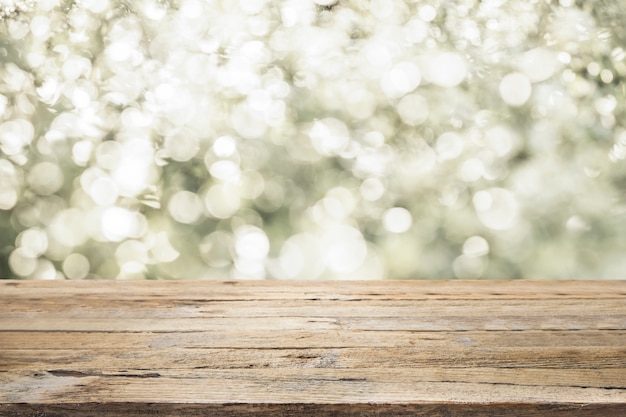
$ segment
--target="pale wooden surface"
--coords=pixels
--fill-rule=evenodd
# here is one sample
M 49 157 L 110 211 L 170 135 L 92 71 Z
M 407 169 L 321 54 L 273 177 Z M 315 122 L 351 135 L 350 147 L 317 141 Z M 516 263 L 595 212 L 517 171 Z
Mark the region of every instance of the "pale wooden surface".
M 242 416 L 509 416 L 593 416 L 626 415 L 626 281 L 577 282 L 498 281 L 258 282 L 106 282 L 0 281 L 0 416 Z

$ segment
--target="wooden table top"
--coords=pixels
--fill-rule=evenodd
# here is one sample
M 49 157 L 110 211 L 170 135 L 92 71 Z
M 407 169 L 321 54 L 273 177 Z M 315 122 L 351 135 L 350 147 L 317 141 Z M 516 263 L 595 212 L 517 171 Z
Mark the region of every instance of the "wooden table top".
M 373 281 L 351 282 L 207 281 L 28 281 L 0 280 L 0 416 L 380 416 L 591 416 L 626 415 L 626 281 Z

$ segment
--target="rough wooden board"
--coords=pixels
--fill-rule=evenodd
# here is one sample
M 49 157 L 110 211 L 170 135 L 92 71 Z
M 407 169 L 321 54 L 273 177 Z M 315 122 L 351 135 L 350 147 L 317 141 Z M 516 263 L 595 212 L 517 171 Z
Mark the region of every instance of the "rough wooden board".
M 235 355 L 232 348 L 194 348 L 176 347 L 143 351 L 103 347 L 87 351 L 67 349 L 23 349 L 6 351 L 2 355 L 0 371 L 49 369 L 51 363 L 60 369 L 75 367 L 83 372 L 97 373 L 104 362 L 110 369 L 126 369 L 131 359 L 134 369 L 150 369 L 158 362 L 159 369 L 172 369 L 177 372 L 192 369 L 253 369 L 276 368 L 296 369 L 307 368 L 368 369 L 373 365 L 385 369 L 399 368 L 420 370 L 434 366 L 447 368 L 484 367 L 503 369 L 581 369 L 593 369 L 595 373 L 607 369 L 626 369 L 626 347 L 620 347 L 489 347 L 423 348 L 419 346 L 387 348 L 304 348 L 294 349 L 284 348 L 238 348 Z M 614 381 L 612 385 L 619 384 L 623 381 Z
M 52 282 L 0 281 L 0 416 L 104 416 L 123 415 L 202 416 L 269 415 L 318 416 L 449 416 L 549 415 L 586 416 L 626 415 L 626 281 L 528 281 L 224 282 L 199 281 L 189 282 Z
M 204 300 L 184 301 L 170 300 L 166 303 L 161 300 L 142 299 L 132 300 L 108 300 L 106 306 L 96 302 L 99 300 L 79 296 L 45 299 L 12 299 L 4 300 L 5 306 L 2 318 L 37 318 L 43 315 L 47 318 L 61 317 L 69 312 L 80 313 L 82 318 L 152 318 L 156 319 L 227 318 L 294 317 L 294 313 L 307 318 L 331 317 L 365 317 L 370 318 L 403 317 L 412 318 L 436 316 L 440 317 L 484 317 L 496 308 L 504 316 L 526 316 L 543 318 L 553 316 L 568 316 L 577 315 L 582 307 L 586 310 L 586 317 L 606 317 L 622 310 L 624 306 L 623 299 L 617 298 L 604 298 L 602 304 L 586 299 L 563 299 L 556 305 L 547 304 L 542 300 L 529 299 L 523 300 L 491 299 L 487 305 L 481 300 L 469 299 L 460 301 L 448 299 L 408 300 L 357 300 L 346 301 L 330 300 L 303 300 L 291 299 L 287 300 L 221 301 Z M 38 304 L 36 311 L 30 306 L 34 303 Z
M 412 404 L 386 404 L 382 406 L 376 403 L 354 404 L 339 407 L 331 404 L 270 404 L 266 403 L 224 404 L 138 403 L 111 403 L 104 409 L 100 403 L 81 403 L 79 404 L 62 404 L 46 405 L 43 413 L 40 405 L 21 404 L 17 406 L 0 404 L 0 415 L 15 417 L 25 416 L 40 417 L 121 417 L 167 416 L 188 417 L 205 417 L 209 416 L 230 417 L 284 417 L 291 416 L 374 417 L 478 417 L 482 416 L 501 417 L 521 416 L 526 417 L 603 417 L 624 415 L 624 408 L 622 403 L 608 404 L 590 404 L 572 405 L 558 404 L 493 403 L 485 404 L 472 403 L 450 404 L 430 403 Z
M 4 331 L 0 340 L 0 352 L 15 349 L 70 349 L 75 351 L 97 349 L 106 346 L 110 349 L 124 349 L 133 351 L 168 348 L 182 346 L 186 349 L 207 348 L 248 348 L 252 346 L 259 349 L 340 348 L 354 348 L 375 346 L 379 348 L 416 346 L 423 348 L 488 347 L 492 348 L 505 347 L 558 347 L 562 348 L 579 347 L 608 347 L 623 346 L 626 335 L 624 330 L 606 331 L 602 330 L 556 331 L 533 330 L 508 332 L 506 338 L 498 331 L 452 332 L 448 331 L 428 332 L 394 331 L 392 339 L 387 331 L 329 330 L 322 331 L 304 330 L 274 332 L 270 333 L 256 330 L 244 331 L 232 329 L 215 337 L 215 332 L 190 332 L 180 330 L 173 332 L 95 332 L 41 331 L 35 332 L 13 331 Z
M 487 298 L 510 299 L 567 298 L 585 299 L 592 298 L 622 298 L 626 296 L 626 281 L 525 281 L 521 280 L 503 281 L 482 280 L 476 281 L 362 281 L 357 283 L 349 281 L 187 281 L 182 283 L 173 281 L 126 281 L 123 286 L 117 281 L 98 281 L 98 286 L 94 285 L 94 281 L 41 281 L 37 282 L 13 281 L 4 283 L 2 292 L 6 299 L 18 297 L 23 298 L 49 299 L 54 296 L 66 298 L 70 288 L 72 297 L 85 296 L 92 298 L 108 297 L 113 300 L 126 299 L 138 300 L 147 297 L 152 299 L 203 300 L 264 300 L 307 299 L 311 300 L 326 299 L 335 300 L 390 299 L 410 300 L 419 299 L 483 299 Z

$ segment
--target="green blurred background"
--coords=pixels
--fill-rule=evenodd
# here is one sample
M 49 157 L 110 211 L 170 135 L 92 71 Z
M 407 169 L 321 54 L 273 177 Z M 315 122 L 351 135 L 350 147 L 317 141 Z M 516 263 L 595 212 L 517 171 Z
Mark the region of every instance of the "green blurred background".
M 622 2 L 495 0 L 418 1 L 248 0 L 142 0 L 2 1 L 0 12 L 0 277 L 5 278 L 48 279 L 456 279 L 623 279 L 626 274 L 626 139 L 624 99 L 626 95 L 626 10 Z

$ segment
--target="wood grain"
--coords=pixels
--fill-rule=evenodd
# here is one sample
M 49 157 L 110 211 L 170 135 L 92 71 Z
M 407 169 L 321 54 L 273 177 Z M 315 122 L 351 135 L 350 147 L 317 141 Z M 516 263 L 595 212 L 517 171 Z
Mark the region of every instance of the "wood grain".
M 0 416 L 379 416 L 593 416 L 626 415 L 626 281 L 403 281 L 341 282 L 213 281 L 65 282 L 2 280 L 0 284 Z

